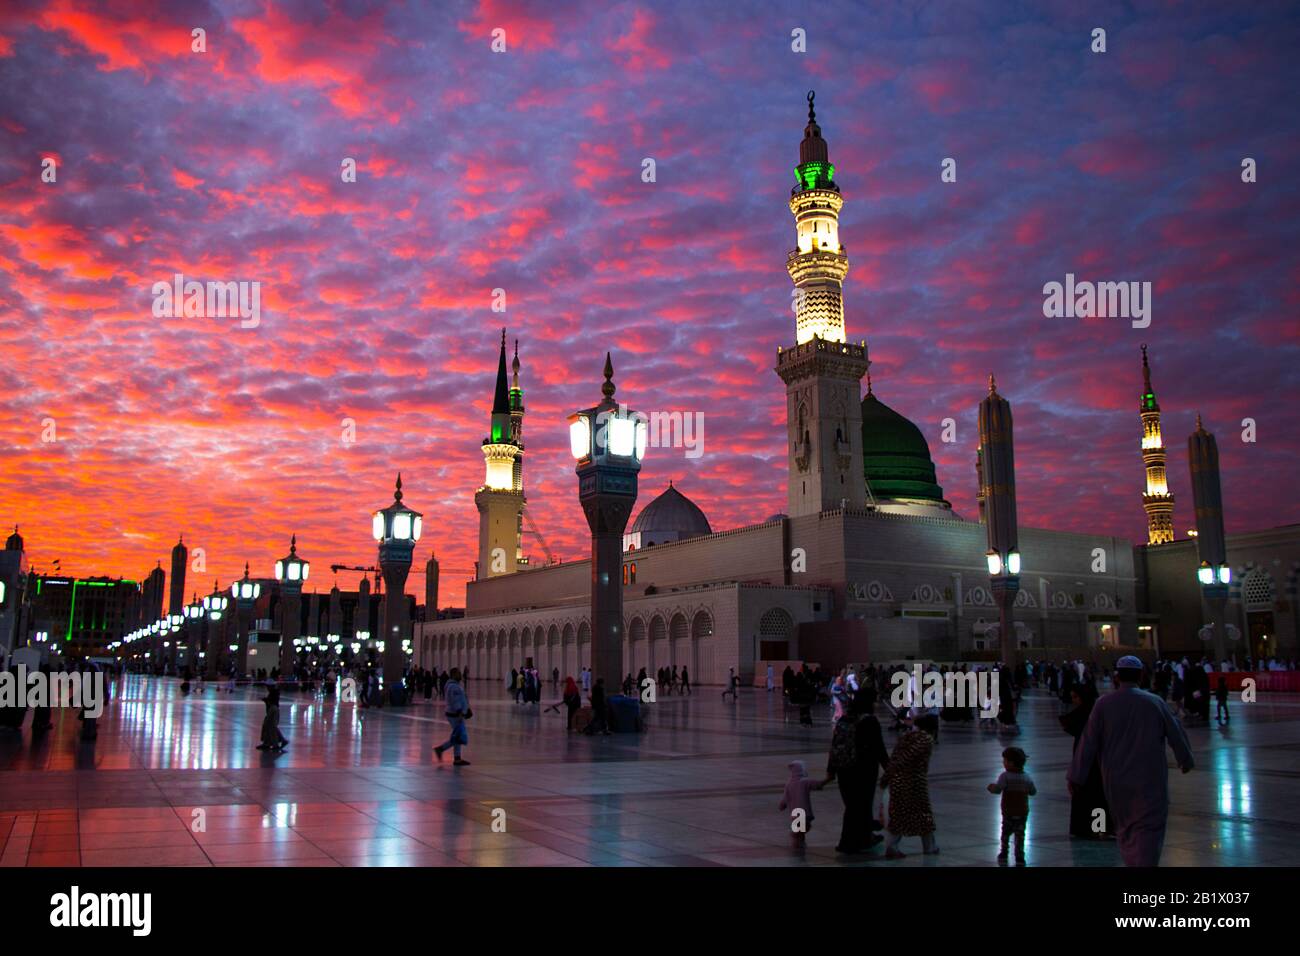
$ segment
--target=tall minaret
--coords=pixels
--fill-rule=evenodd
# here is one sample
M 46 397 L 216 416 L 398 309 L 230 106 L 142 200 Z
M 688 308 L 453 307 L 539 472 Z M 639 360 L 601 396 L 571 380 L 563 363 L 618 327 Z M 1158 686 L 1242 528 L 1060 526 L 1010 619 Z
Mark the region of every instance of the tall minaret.
M 430 622 L 438 619 L 439 571 L 439 563 L 432 549 L 426 565 L 425 606 L 425 620 Z
M 1159 406 L 1152 388 L 1146 345 L 1142 345 L 1144 387 L 1140 407 L 1143 432 L 1141 447 L 1146 476 L 1146 488 L 1143 498 L 1143 505 L 1148 517 L 1149 533 L 1148 544 L 1168 544 L 1174 540 L 1173 514 L 1174 496 L 1168 492 L 1166 469 L 1166 453 L 1161 434 Z
M 182 535 L 172 550 L 171 555 L 171 579 L 168 609 L 169 614 L 177 615 L 183 613 L 184 603 L 184 593 L 188 556 L 188 551 L 184 545 Z
M 787 255 L 787 268 L 795 285 L 796 345 L 779 351 L 776 371 L 787 388 L 788 469 L 788 513 L 793 517 L 847 506 L 865 508 L 866 488 L 861 441 L 861 380 L 869 365 L 866 347 L 846 340 L 841 286 L 849 265 L 838 235 L 838 214 L 843 202 L 814 111 L 812 91 L 808 94 L 809 118 L 800 147 L 800 160 L 789 206 L 796 222 L 797 248 Z
M 511 386 L 509 392 L 510 420 L 510 435 L 518 449 L 513 466 L 514 487 L 521 492 L 523 491 L 522 470 L 524 445 L 522 439 L 522 428 L 524 412 L 523 396 L 519 378 L 520 364 L 518 349 L 518 339 L 514 343 L 514 355 L 511 367 L 512 371 Z
M 523 408 L 521 389 L 514 394 L 508 383 L 505 332 L 503 328 L 490 432 L 482 444 L 486 467 L 485 483 L 476 491 L 475 502 L 480 514 L 478 579 L 494 577 L 518 570 L 522 562 L 522 512 L 525 502 L 519 458 L 523 449 L 516 435 L 521 432 Z M 518 416 L 514 409 L 517 396 Z

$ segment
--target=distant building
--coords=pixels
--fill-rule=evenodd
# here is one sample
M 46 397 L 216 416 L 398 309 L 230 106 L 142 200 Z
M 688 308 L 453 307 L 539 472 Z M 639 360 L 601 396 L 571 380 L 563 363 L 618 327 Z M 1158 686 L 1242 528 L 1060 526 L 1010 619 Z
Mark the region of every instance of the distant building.
M 160 563 L 148 573 L 142 585 L 138 609 L 136 625 L 140 627 L 148 626 L 161 619 L 164 610 L 165 586 L 165 572 L 161 569 Z
M 131 627 L 139 592 L 138 584 L 132 580 L 95 577 L 81 579 L 56 575 L 35 575 L 35 592 L 31 596 L 31 623 L 28 636 L 40 632 L 48 634 L 50 647 L 68 661 L 107 653 L 107 647 Z
M 24 612 L 29 574 L 29 569 L 22 538 L 16 525 L 12 534 L 7 537 L 4 551 L 0 551 L 0 626 L 0 662 L 7 661 L 10 653 L 25 641 L 26 625 Z

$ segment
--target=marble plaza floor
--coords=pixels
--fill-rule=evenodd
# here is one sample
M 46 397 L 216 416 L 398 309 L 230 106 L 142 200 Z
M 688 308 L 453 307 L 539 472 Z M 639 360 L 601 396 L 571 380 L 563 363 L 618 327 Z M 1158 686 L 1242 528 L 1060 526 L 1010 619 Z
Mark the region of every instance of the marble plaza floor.
M 94 743 L 81 743 L 75 711 L 54 712 L 55 729 L 33 741 L 29 717 L 20 736 L 0 730 L 0 866 L 583 866 L 995 866 L 999 820 L 998 800 L 983 789 L 998 774 L 1005 740 L 971 726 L 943 724 L 929 775 L 942 853 L 922 857 L 918 840 L 904 840 L 905 860 L 886 862 L 879 848 L 859 857 L 835 855 L 842 806 L 834 785 L 814 797 L 815 820 L 803 856 L 788 849 L 787 816 L 776 809 L 791 758 L 805 759 L 813 776 L 823 772 L 830 731 L 827 708 L 816 710 L 817 727 L 803 728 L 777 693 L 743 690 L 738 704 L 724 703 L 716 687 L 649 705 L 649 731 L 639 736 L 567 736 L 562 715 L 512 703 L 495 682 L 471 681 L 470 767 L 435 763 L 431 747 L 448 736 L 438 700 L 382 711 L 285 694 L 282 727 L 292 744 L 276 757 L 255 750 L 264 709 L 251 689 L 182 696 L 176 680 L 129 677 L 117 685 Z M 1234 703 L 1230 726 L 1188 729 L 1198 768 L 1186 776 L 1171 772 L 1172 811 L 1162 865 L 1269 866 L 1300 862 L 1300 697 L 1273 695 L 1253 704 Z M 1114 843 L 1073 842 L 1066 834 L 1069 804 L 1063 777 L 1072 742 L 1057 726 L 1058 702 L 1032 691 L 1022 704 L 1022 746 L 1039 788 L 1028 827 L 1029 866 L 1117 866 Z

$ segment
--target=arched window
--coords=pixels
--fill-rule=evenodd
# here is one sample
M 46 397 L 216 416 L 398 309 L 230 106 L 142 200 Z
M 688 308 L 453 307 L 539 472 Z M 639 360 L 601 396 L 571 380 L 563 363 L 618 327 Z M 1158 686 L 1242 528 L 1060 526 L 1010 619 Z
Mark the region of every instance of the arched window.
M 760 660 L 789 660 L 789 644 L 794 632 L 794 622 L 789 612 L 777 606 L 765 612 L 759 622 L 759 639 L 758 656 Z

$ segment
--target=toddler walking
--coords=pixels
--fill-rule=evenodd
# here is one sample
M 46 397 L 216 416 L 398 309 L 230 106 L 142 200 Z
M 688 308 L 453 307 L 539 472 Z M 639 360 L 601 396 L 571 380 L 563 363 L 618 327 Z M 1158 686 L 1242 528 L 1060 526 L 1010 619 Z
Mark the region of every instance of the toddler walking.
M 805 847 L 807 831 L 811 826 L 814 816 L 811 801 L 811 791 L 823 789 L 825 781 L 814 781 L 808 777 L 805 763 L 801 759 L 789 762 L 790 775 L 778 808 L 789 813 L 791 832 L 791 847 L 796 850 L 801 850 Z M 802 811 L 802 815 L 798 815 L 795 811 Z
M 1037 793 L 1033 778 L 1023 771 L 1027 760 L 1025 752 L 1017 747 L 1010 747 L 1003 751 L 1004 770 L 995 783 L 989 784 L 987 788 L 990 793 L 1001 794 L 1002 822 L 1000 840 L 1000 850 L 997 859 L 1000 864 L 1006 864 L 1008 856 L 1008 842 L 1014 835 L 1016 852 L 1016 866 L 1022 866 L 1026 864 L 1024 847 L 1026 826 L 1029 812 L 1029 798 Z

